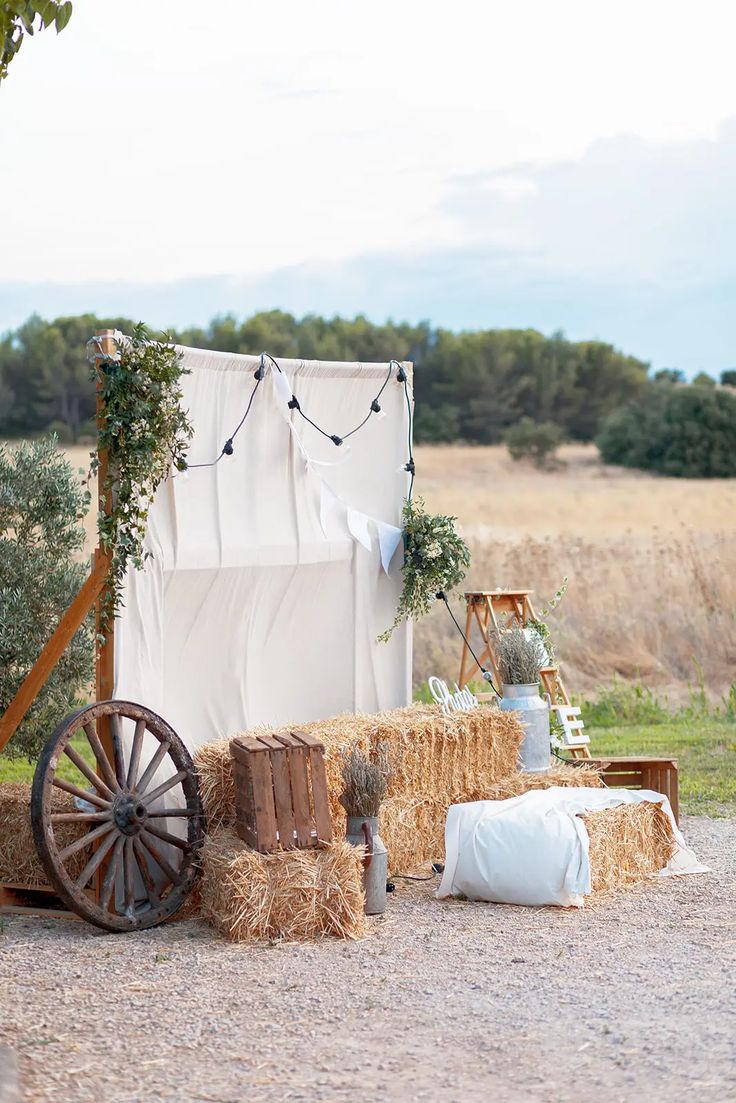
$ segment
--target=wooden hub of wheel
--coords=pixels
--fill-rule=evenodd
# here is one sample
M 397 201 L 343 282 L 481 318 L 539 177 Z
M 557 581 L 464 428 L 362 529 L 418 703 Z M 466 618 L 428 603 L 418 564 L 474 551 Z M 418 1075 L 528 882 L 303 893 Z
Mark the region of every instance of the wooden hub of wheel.
M 142 706 L 122 701 L 108 701 L 90 705 L 66 718 L 49 739 L 37 763 L 32 790 L 31 815 L 35 843 L 49 880 L 72 911 L 105 930 L 121 932 L 153 926 L 171 917 L 182 906 L 198 874 L 198 853 L 204 838 L 205 826 L 195 771 L 189 754 L 180 739 L 162 718 Z M 73 811 L 53 812 L 51 797 L 54 788 L 74 797 Z

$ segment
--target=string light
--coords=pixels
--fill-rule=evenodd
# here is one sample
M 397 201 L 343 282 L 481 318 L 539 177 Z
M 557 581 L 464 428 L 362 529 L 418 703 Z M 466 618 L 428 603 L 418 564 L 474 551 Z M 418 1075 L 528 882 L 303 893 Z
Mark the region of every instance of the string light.
M 443 602 L 454 624 L 464 641 L 481 672 L 483 680 L 487 682 L 497 698 L 502 699 L 502 695 L 495 686 L 493 682 L 491 673 L 482 665 L 464 632 L 451 609 L 446 595 L 444 591 L 438 591 L 435 598 Z
M 338 447 L 342 447 L 348 439 L 365 426 L 372 416 L 383 419 L 386 415 L 379 401 L 396 368 L 396 381 L 403 386 L 409 419 L 408 436 L 408 461 L 400 469 L 411 476 L 407 497 L 411 501 L 416 470 L 412 449 L 413 423 L 413 415 L 408 383 L 408 373 L 401 363 L 393 359 L 388 364 L 387 374 L 377 394 L 371 402 L 368 413 L 354 428 L 343 434 L 329 433 L 309 417 L 301 407 L 299 400 L 293 392 L 287 403 L 289 409 L 296 412 L 319 433 Z M 245 422 L 251 409 L 256 392 L 266 373 L 266 359 L 268 359 L 277 371 L 286 378 L 280 365 L 269 352 L 261 352 L 259 367 L 254 374 L 255 383 L 245 413 L 231 435 L 225 442 L 220 453 L 215 460 L 205 463 L 187 465 L 183 470 L 192 470 L 212 467 L 218 464 L 223 457 L 233 455 L 234 451 L 233 441 Z

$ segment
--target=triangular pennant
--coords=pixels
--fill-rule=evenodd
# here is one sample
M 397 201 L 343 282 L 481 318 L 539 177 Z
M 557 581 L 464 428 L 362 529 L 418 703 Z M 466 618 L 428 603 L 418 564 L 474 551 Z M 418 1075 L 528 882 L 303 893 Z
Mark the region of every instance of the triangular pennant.
M 347 509 L 347 522 L 349 530 L 353 536 L 366 550 L 371 551 L 372 545 L 369 529 L 369 524 L 370 518 L 362 512 L 349 508 Z
M 330 521 L 341 512 L 345 510 L 345 506 L 331 488 L 322 480 L 320 480 L 320 523 L 325 537 L 329 539 L 329 531 Z
M 376 521 L 380 550 L 382 566 L 386 574 L 388 574 L 390 564 L 402 538 L 403 530 L 391 524 L 380 521 Z

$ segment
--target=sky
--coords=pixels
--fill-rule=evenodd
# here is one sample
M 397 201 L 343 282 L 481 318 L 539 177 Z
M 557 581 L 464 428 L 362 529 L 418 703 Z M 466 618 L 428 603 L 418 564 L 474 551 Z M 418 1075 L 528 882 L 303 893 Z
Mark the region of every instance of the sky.
M 203 323 L 218 313 L 272 309 L 428 321 L 451 328 L 534 327 L 579 339 L 599 337 L 660 367 L 717 373 L 736 364 L 736 87 L 732 62 L 736 9 L 730 2 L 527 0 L 496 2 L 273 0 L 268 4 L 223 0 L 211 6 L 187 0 L 75 0 L 73 19 L 60 36 L 49 30 L 25 43 L 0 90 L 0 331 L 17 325 L 35 311 L 46 317 L 85 311 L 128 315 L 158 327 Z

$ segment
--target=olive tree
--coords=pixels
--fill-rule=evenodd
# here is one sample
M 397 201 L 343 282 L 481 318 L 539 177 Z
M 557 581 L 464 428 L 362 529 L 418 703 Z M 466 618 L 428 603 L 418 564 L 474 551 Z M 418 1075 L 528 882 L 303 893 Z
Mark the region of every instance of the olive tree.
M 79 559 L 85 537 L 82 520 L 89 499 L 73 469 L 52 438 L 0 448 L 0 715 L 5 711 L 65 611 L 86 578 L 87 568 Z M 93 670 L 93 624 L 90 616 L 74 637 L 7 748 L 9 756 L 34 758 L 54 727 L 74 707 L 79 695 L 91 682 Z

